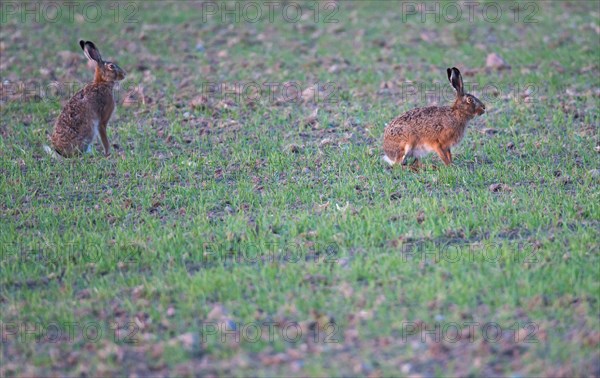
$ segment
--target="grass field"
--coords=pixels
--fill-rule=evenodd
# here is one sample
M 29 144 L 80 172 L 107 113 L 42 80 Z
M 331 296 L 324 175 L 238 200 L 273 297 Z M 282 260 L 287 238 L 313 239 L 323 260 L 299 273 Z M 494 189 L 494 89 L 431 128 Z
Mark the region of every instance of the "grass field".
M 225 4 L 139 2 L 118 4 L 93 22 L 80 14 L 51 23 L 43 12 L 40 22 L 21 18 L 22 3 L 4 9 L 0 33 L 0 215 L 1 376 L 208 376 L 212 375 L 389 376 L 600 376 L 599 200 L 600 6 L 598 2 L 522 2 L 518 14 L 504 2 L 502 16 L 495 23 L 493 10 L 470 21 L 464 3 L 460 22 L 449 21 L 397 2 L 319 2 L 317 22 L 313 3 L 297 2 L 304 14 L 297 22 L 290 8 L 287 21 L 276 7 L 271 20 L 251 22 L 252 8 L 236 20 L 218 13 Z M 487 113 L 473 120 L 449 168 L 431 154 L 420 172 L 388 167 L 381 159 L 384 124 L 408 109 L 433 103 L 448 104 L 453 94 L 444 70 L 452 65 L 461 68 L 467 89 L 486 103 Z M 105 159 L 98 143 L 95 153 L 63 161 L 52 160 L 42 149 L 71 90 L 94 77 L 78 45 L 79 38 L 93 40 L 103 54 L 129 72 L 118 93 L 120 105 L 107 130 L 113 153 Z M 510 69 L 486 68 L 486 57 L 493 52 L 504 58 Z M 450 13 L 448 2 L 428 3 Z

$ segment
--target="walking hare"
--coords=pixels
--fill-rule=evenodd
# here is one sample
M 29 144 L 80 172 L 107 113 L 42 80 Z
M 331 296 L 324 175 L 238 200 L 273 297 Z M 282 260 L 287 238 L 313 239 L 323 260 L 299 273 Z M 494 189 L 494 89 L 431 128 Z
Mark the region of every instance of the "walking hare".
M 463 137 L 468 122 L 476 115 L 482 115 L 485 111 L 485 105 L 473 95 L 464 92 L 462 76 L 457 68 L 447 68 L 448 79 L 456 92 L 456 98 L 453 105 L 449 107 L 443 107 L 433 106 L 413 109 L 396 118 L 385 128 L 384 135 L 383 148 L 385 153 L 384 160 L 391 165 L 400 163 L 405 166 L 409 157 L 415 157 L 413 164 L 418 164 L 418 159 L 433 151 L 437 153 L 444 163 L 449 166 L 452 162 L 451 147 L 459 143 Z
M 96 63 L 94 81 L 88 84 L 71 98 L 63 109 L 54 126 L 54 131 L 50 139 L 53 149 L 61 156 L 69 157 L 85 151 L 90 152 L 95 139 L 100 135 L 105 155 L 109 156 L 109 144 L 106 132 L 107 124 L 115 108 L 115 102 L 113 96 L 113 89 L 116 82 L 125 79 L 126 72 L 115 63 L 103 60 L 99 51 L 91 41 L 81 41 L 80 45 L 88 59 Z M 47 152 L 54 154 L 50 147 L 44 146 Z

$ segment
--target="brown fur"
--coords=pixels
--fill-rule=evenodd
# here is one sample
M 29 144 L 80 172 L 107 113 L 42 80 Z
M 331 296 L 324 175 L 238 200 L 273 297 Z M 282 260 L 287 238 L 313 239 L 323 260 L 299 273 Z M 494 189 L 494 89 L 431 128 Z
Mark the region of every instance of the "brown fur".
M 457 68 L 448 69 L 448 77 L 457 92 L 457 97 L 453 105 L 449 107 L 441 107 L 433 106 L 413 109 L 396 118 L 386 127 L 384 134 L 383 149 L 391 164 L 406 164 L 407 160 L 411 156 L 415 158 L 414 164 L 418 164 L 418 159 L 431 151 L 436 152 L 446 165 L 452 164 L 451 147 L 457 144 L 462 140 L 468 121 L 476 115 L 482 115 L 485 111 L 485 106 L 474 96 L 464 93 L 462 78 Z
M 89 149 L 96 137 L 100 136 L 104 149 L 105 155 L 109 155 L 109 144 L 106 132 L 107 124 L 115 108 L 115 102 L 113 96 L 113 89 L 116 81 L 122 80 L 126 74 L 119 66 L 111 62 L 103 61 L 99 52 L 91 42 L 80 41 L 80 44 L 88 59 L 96 61 L 96 65 L 94 81 L 75 94 L 65 106 L 56 121 L 54 127 L 54 132 L 50 138 L 53 148 L 61 155 L 67 157 L 76 155 Z

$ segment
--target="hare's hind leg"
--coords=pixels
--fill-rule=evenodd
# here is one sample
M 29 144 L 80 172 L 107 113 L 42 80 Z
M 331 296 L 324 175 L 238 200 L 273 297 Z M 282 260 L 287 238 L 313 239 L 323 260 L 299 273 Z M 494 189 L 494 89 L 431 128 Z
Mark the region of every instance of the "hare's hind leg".
M 436 143 L 431 146 L 438 155 L 447 166 L 451 164 L 451 158 L 448 157 L 446 150 L 442 148 L 442 146 L 438 143 Z

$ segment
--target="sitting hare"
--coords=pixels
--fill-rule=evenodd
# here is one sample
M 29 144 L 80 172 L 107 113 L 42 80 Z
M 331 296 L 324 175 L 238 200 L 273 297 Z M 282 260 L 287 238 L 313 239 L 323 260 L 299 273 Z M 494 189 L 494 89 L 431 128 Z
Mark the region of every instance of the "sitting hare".
M 405 166 L 409 157 L 415 157 L 413 164 L 418 164 L 418 159 L 435 150 L 446 166 L 452 163 L 451 147 L 459 143 L 463 137 L 468 122 L 476 115 L 482 115 L 485 111 L 485 105 L 478 99 L 472 95 L 464 92 L 462 76 L 457 68 L 447 68 L 448 79 L 456 92 L 456 99 L 451 107 L 443 107 L 433 106 L 413 109 L 396 118 L 385 128 L 384 135 L 383 148 L 385 153 L 384 160 L 391 165 L 400 163 Z
M 55 124 L 53 133 L 50 139 L 53 149 L 61 156 L 69 157 L 85 151 L 91 153 L 91 147 L 99 134 L 104 148 L 105 155 L 109 156 L 109 144 L 106 132 L 107 124 L 115 108 L 115 102 L 113 96 L 113 88 L 116 82 L 124 79 L 127 73 L 116 64 L 103 60 L 98 49 L 91 41 L 79 41 L 86 57 L 96 63 L 94 81 L 86 86 L 75 94 L 64 107 Z M 45 145 L 45 150 L 50 154 L 55 155 L 51 148 Z

